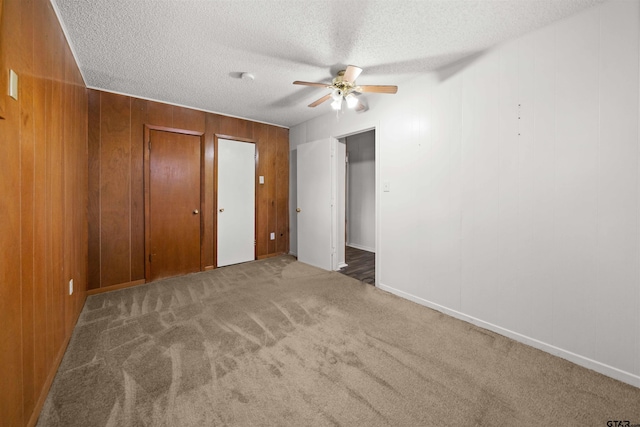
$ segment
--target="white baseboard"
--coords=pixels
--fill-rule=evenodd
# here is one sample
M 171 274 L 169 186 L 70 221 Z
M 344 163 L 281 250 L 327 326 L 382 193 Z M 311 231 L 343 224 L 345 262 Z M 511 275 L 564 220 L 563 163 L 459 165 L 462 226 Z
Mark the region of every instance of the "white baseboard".
M 419 304 L 472 324 L 494 332 L 543 351 L 567 360 L 576 364 L 636 387 L 640 388 L 640 376 L 619 369 L 552 345 L 509 330 L 429 301 L 405 292 L 383 284 L 378 284 L 379 288 L 386 291 Z
M 338 262 L 337 270 L 339 270 L 343 268 L 348 267 L 348 264 L 344 263 L 345 262 L 340 262 L 339 264 Z
M 347 243 L 346 246 L 366 251 L 375 253 L 375 248 L 372 248 L 352 243 Z

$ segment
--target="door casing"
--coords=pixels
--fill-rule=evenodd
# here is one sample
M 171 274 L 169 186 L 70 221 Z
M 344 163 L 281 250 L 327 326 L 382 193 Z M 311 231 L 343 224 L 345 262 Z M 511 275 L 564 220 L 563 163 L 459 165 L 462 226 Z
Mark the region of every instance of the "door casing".
M 332 137 L 339 140 L 351 136 L 369 131 L 374 131 L 375 159 L 375 210 L 375 282 L 374 287 L 380 284 L 382 268 L 380 245 L 381 238 L 380 221 L 381 186 L 380 169 L 380 162 L 381 156 L 380 151 L 380 122 L 376 121 L 363 125 L 349 126 L 341 133 Z M 345 204 L 346 207 L 346 199 Z

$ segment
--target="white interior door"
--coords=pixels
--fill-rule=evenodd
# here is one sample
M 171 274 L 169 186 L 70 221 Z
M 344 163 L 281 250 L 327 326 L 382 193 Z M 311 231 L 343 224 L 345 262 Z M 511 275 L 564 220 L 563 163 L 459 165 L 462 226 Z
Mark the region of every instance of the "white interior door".
M 255 144 L 218 138 L 218 161 L 217 224 L 217 267 L 255 260 Z
M 333 138 L 303 144 L 297 147 L 297 216 L 298 260 L 305 263 L 328 270 L 336 270 L 339 264 L 344 264 L 344 259 L 339 260 L 336 254 L 336 247 L 344 243 L 344 203 L 339 201 L 339 197 L 344 198 L 344 187 L 341 192 L 339 187 L 344 186 L 344 144 L 340 144 Z

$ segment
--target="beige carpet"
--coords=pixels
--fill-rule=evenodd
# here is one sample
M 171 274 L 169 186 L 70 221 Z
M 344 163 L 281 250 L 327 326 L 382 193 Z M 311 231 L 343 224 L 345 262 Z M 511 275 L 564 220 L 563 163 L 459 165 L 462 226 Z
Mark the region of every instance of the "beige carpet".
M 295 261 L 293 257 L 279 257 L 163 281 L 89 297 L 42 412 L 38 426 L 454 426 L 493 425 L 516 426 L 606 426 L 608 420 L 626 420 L 640 424 L 640 390 L 516 342 L 384 292 L 340 274 L 326 272 Z

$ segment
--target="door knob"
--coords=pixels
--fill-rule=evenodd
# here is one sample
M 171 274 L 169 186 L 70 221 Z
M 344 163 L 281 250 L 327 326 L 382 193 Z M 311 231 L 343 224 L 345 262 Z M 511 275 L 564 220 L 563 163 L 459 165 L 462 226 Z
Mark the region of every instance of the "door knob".
M 224 208 L 220 208 L 222 209 L 219 209 L 219 212 L 224 212 Z
M 297 213 L 301 212 L 301 208 L 296 208 L 296 212 L 299 212 Z
M 196 209 L 194 211 L 193 209 L 193 214 L 196 215 L 200 212 L 198 211 L 200 210 Z

